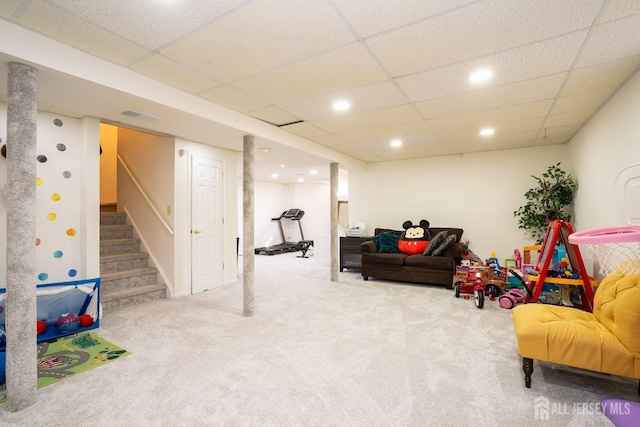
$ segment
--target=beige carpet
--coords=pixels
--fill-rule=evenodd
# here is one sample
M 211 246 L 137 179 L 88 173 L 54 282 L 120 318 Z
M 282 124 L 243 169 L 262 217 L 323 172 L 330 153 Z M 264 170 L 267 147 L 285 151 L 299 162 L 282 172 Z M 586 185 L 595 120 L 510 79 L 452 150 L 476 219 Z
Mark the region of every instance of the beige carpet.
M 469 300 L 457 299 L 445 288 L 362 280 L 358 273 L 345 271 L 337 284 L 330 282 L 327 267 L 312 258 L 300 260 L 294 253 L 274 256 L 256 256 L 256 298 L 254 317 L 242 317 L 242 287 L 240 283 L 186 298 L 164 300 L 105 313 L 99 333 L 133 353 L 126 358 L 38 390 L 38 404 L 19 413 L 10 413 L 0 404 L 0 425 L 41 426 L 49 425 L 172 426 L 185 425 L 254 426 L 598 426 L 611 425 L 595 405 L 604 396 L 638 401 L 636 381 L 535 363 L 532 388 L 526 389 L 514 339 L 510 312 L 499 308 L 496 301 L 488 301 L 481 311 Z M 548 399 L 549 419 L 543 422 L 536 419 L 534 409 L 539 398 Z

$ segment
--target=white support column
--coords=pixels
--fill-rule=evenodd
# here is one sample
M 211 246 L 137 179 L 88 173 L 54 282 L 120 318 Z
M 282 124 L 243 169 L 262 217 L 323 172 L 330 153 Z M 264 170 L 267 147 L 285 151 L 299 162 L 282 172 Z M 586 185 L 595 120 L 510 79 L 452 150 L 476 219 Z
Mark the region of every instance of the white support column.
M 6 375 L 7 409 L 12 412 L 19 411 L 35 404 L 37 396 L 37 343 L 34 325 L 37 317 L 36 296 L 36 184 L 37 70 L 29 65 L 9 62 L 8 75 L 7 145 L 7 276 L 6 327 Z
M 339 260 L 339 250 L 338 227 L 338 201 L 337 197 L 338 189 L 338 177 L 339 167 L 338 163 L 330 163 L 330 205 L 331 213 L 330 217 L 331 225 L 330 223 L 331 236 L 330 243 L 331 247 L 330 251 L 331 261 L 331 282 L 338 282 Z
M 243 315 L 248 316 L 252 316 L 254 312 L 255 253 L 254 218 L 254 153 L 254 135 L 245 135 L 243 138 Z

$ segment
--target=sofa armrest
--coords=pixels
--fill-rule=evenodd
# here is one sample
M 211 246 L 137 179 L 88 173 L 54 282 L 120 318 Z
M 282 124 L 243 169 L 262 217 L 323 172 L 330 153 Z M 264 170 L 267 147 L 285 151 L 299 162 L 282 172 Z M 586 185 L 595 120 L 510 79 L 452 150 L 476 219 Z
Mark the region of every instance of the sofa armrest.
M 448 247 L 442 255 L 442 256 L 455 258 L 454 259 L 457 261 L 462 258 L 462 256 L 464 249 L 464 245 L 458 242 Z
M 361 244 L 361 253 L 377 253 L 377 249 L 374 241 L 368 240 L 370 241 L 366 241 Z

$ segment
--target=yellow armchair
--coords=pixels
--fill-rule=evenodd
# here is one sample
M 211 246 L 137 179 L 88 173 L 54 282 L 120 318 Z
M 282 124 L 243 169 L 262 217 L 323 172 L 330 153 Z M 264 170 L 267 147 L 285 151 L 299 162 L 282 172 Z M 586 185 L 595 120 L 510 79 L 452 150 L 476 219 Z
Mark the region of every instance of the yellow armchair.
M 525 387 L 530 388 L 533 369 L 533 359 L 631 378 L 640 379 L 640 274 L 631 274 L 620 276 L 613 274 L 602 280 L 595 294 L 593 314 L 568 307 L 538 304 L 526 304 L 513 309 L 512 313 L 519 354 L 523 357 L 523 368 L 525 375 Z

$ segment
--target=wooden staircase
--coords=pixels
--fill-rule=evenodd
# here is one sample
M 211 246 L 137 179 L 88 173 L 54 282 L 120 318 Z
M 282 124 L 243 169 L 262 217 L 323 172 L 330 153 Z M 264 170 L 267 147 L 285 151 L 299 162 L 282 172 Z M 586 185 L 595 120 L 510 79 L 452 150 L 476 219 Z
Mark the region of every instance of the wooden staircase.
M 148 254 L 141 251 L 141 241 L 133 237 L 133 227 L 126 224 L 126 213 L 104 211 L 113 209 L 101 207 L 100 220 L 100 251 L 101 301 L 102 307 L 105 312 L 113 308 L 137 304 L 166 297 L 166 285 L 158 281 L 158 270 L 151 266 Z

